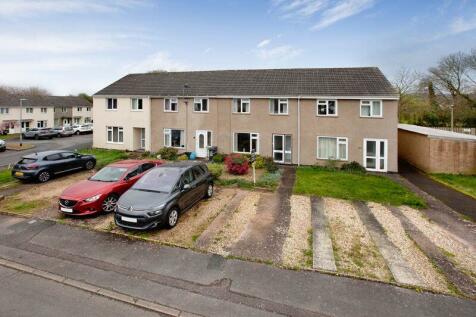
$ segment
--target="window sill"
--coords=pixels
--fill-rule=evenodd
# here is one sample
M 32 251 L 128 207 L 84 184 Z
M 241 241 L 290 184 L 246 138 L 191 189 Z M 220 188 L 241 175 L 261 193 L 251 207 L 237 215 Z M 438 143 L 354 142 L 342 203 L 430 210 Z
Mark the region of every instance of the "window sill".
M 124 142 L 110 142 L 108 141 L 105 143 L 109 144 L 113 144 L 120 145 L 124 144 Z
M 131 112 L 144 112 L 143 108 L 142 110 L 135 110 L 131 109 Z
M 117 111 L 117 109 L 106 109 L 106 111 Z
M 360 116 L 360 118 L 369 119 L 382 119 L 385 117 L 381 116 Z
M 248 112 L 244 113 L 246 112 L 232 112 L 232 114 L 241 115 L 249 115 L 252 113 Z
M 162 112 L 167 113 L 178 113 L 178 111 L 165 110 Z
M 194 109 L 193 113 L 200 113 L 205 114 L 210 112 L 208 111 L 195 111 Z
M 252 154 L 252 152 L 240 152 L 234 151 L 231 153 L 242 154 Z M 255 155 L 259 155 L 259 152 L 257 151 L 253 153 L 257 154 Z
M 286 113 L 281 114 L 277 113 L 269 113 L 270 115 L 277 116 L 287 116 L 290 114 Z
M 315 116 L 320 117 L 325 117 L 336 118 L 339 116 L 337 115 L 320 115 L 318 114 Z
M 334 161 L 343 162 L 347 162 L 349 161 L 347 157 L 347 159 L 337 159 L 321 158 L 317 157 L 317 160 L 328 161 L 332 161 L 330 160 Z

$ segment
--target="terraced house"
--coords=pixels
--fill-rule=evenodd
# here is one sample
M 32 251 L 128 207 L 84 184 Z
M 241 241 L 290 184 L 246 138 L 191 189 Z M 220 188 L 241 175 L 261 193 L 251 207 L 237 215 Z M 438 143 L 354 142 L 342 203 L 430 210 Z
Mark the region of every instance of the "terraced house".
M 0 130 L 8 129 L 10 133 L 18 133 L 20 130 L 20 99 L 25 98 L 22 109 L 21 118 L 21 126 L 22 130 L 29 128 L 51 128 L 56 126 L 87 123 L 92 121 L 92 104 L 83 98 L 72 96 L 42 96 L 38 95 L 32 96 L 23 96 L 11 94 L 0 95 Z
M 273 69 L 173 72 L 134 74 L 127 75 L 93 95 L 94 146 L 102 148 L 156 151 L 163 147 L 174 147 L 184 151 L 195 151 L 198 157 L 207 157 L 207 146 L 217 146 L 220 153 L 250 153 L 254 151 L 261 155 L 273 157 L 277 163 L 303 165 L 324 164 L 329 160 L 340 162 L 356 161 L 373 171 L 397 171 L 397 119 L 398 96 L 392 86 L 378 68 L 312 68 L 306 69 Z

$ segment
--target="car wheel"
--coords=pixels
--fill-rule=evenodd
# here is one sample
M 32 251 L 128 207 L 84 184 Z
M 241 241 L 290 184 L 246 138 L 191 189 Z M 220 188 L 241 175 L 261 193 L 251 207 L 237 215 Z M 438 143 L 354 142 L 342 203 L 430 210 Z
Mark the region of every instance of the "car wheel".
M 39 140 L 39 135 L 35 135 L 34 139 L 37 140 Z
M 214 188 L 213 184 L 210 183 L 207 188 L 206 197 L 206 198 L 210 198 L 212 197 L 214 192 Z
M 39 182 L 44 183 L 50 180 L 51 179 L 51 175 L 49 171 L 45 170 L 45 171 L 40 172 L 38 176 L 38 178 L 37 176 Z
M 166 227 L 170 229 L 176 226 L 177 222 L 178 222 L 179 214 L 179 213 L 176 207 L 172 208 L 171 209 L 168 213 L 166 219 Z
M 112 194 L 111 194 L 104 199 L 101 205 L 102 210 L 106 213 L 110 213 L 110 212 L 114 211 L 115 208 L 118 200 L 118 198 L 116 195 Z
M 86 170 L 90 170 L 94 168 L 95 164 L 94 161 L 90 160 L 88 160 L 85 164 L 85 166 L 84 166 Z
M 76 131 L 75 134 L 78 135 L 81 133 L 78 131 Z

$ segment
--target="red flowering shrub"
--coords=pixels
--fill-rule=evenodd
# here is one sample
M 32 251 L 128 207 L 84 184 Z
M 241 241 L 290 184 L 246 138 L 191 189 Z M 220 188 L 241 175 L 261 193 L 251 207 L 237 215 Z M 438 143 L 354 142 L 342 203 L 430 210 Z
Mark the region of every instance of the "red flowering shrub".
M 248 159 L 244 156 L 240 154 L 232 154 L 227 156 L 224 160 L 227 167 L 227 171 L 231 174 L 238 175 L 243 175 L 247 173 L 249 168 L 249 163 Z

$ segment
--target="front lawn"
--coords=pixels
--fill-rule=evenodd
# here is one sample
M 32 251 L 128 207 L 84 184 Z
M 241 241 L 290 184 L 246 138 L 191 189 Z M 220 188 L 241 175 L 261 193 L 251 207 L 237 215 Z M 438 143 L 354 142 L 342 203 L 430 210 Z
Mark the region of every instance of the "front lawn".
M 125 159 L 127 159 L 129 156 L 127 152 L 119 150 L 115 150 L 101 149 L 93 148 L 95 149 L 88 149 L 80 150 L 79 153 L 84 154 L 91 154 L 95 156 L 97 161 L 96 168 L 97 169 L 99 169 L 113 162 Z
M 8 140 L 18 138 L 19 136 L 18 132 L 17 134 L 12 134 L 0 135 L 0 139 L 4 140 Z
M 383 176 L 378 176 L 361 173 L 353 173 L 342 171 L 336 171 L 313 167 L 301 167 L 297 169 L 296 182 L 293 190 L 297 194 L 304 194 L 353 200 L 370 201 L 393 205 L 407 205 L 420 208 L 425 206 L 425 202 L 414 194 L 402 186 Z
M 434 179 L 446 185 L 464 193 L 476 199 L 476 175 L 447 174 L 431 174 L 430 176 Z
M 1 170 L 0 171 L 0 187 L 3 187 L 14 183 L 17 182 L 11 175 L 11 170 L 9 169 L 3 169 Z

